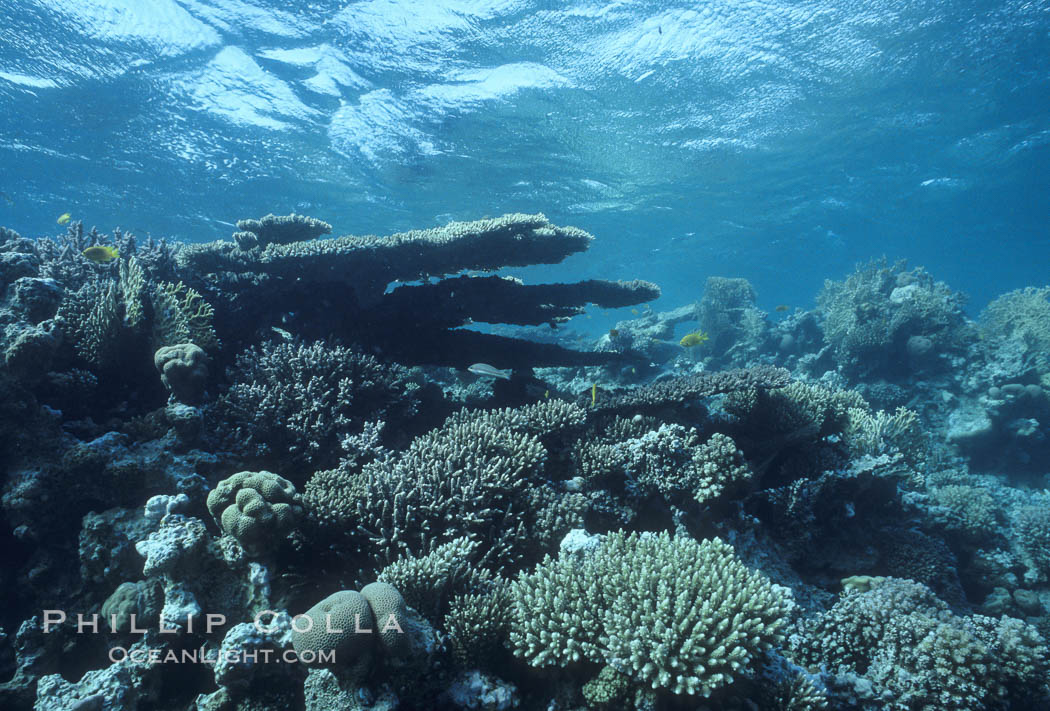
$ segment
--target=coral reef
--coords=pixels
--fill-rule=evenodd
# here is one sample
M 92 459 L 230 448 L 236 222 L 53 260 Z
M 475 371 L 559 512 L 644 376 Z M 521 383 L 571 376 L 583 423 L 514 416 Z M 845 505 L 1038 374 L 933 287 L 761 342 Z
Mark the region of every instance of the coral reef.
M 877 261 L 825 286 L 815 310 L 764 312 L 746 279 L 710 277 L 700 302 L 658 312 L 642 307 L 600 336 L 573 331 L 587 303 L 616 309 L 656 298 L 660 290 L 645 281 L 526 284 L 496 269 L 559 262 L 589 247 L 591 235 L 535 215 L 514 215 L 380 237 L 330 237 L 330 224 L 297 214 L 239 221 L 232 241 L 177 246 L 70 225 L 63 236 L 30 240 L 0 228 L 0 592 L 0 707 L 14 711 L 193 708 L 210 711 L 261 709 L 563 709 L 663 711 L 704 708 L 810 710 L 1049 709 L 1050 559 L 1050 468 L 1047 288 L 1018 290 L 996 299 L 975 322 L 961 310 L 962 297 L 921 270 Z M 101 246 L 111 259 L 96 263 L 82 252 Z

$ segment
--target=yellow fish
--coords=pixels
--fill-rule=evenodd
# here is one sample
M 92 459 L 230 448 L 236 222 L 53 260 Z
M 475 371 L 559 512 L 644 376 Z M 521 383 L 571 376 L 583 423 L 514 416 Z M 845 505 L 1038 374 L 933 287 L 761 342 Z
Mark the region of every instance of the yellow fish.
M 596 403 L 597 385 L 592 383 L 591 394 L 591 400 L 592 408 Z
M 789 310 L 791 308 L 787 305 L 780 304 L 775 307 L 775 311 L 780 312 L 785 312 Z
M 58 217 L 56 222 L 60 225 L 64 225 L 71 221 L 71 213 L 67 212 Z
M 87 248 L 82 253 L 84 257 L 93 262 L 98 263 L 107 263 L 119 257 L 119 253 L 116 248 L 109 246 L 96 245 Z
M 692 348 L 700 345 L 709 340 L 709 335 L 701 331 L 697 331 L 684 335 L 679 343 L 683 348 Z

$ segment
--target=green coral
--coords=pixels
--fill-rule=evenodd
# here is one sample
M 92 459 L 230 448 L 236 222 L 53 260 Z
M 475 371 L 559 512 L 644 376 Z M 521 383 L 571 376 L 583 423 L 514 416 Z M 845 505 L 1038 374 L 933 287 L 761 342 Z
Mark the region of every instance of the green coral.
M 569 555 L 545 559 L 535 570 L 523 574 L 510 586 L 514 612 L 510 636 L 515 652 L 534 666 L 560 666 L 583 660 L 606 664 L 629 676 L 635 684 L 665 689 L 675 694 L 707 695 L 736 678 L 754 657 L 779 639 L 789 600 L 763 576 L 746 568 L 729 545 L 717 539 L 698 542 L 666 534 L 609 533 L 600 546 L 581 560 Z

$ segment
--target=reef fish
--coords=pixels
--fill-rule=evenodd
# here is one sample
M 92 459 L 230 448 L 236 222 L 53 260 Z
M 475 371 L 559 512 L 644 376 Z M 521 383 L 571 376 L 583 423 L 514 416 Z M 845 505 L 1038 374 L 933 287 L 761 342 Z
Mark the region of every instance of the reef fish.
M 709 340 L 709 335 L 701 331 L 697 331 L 684 335 L 679 344 L 685 348 L 692 348 L 700 345 Z
M 97 245 L 86 248 L 82 253 L 84 257 L 93 262 L 98 263 L 106 263 L 116 259 L 119 255 L 118 249 L 110 246 Z
M 71 213 L 67 212 L 58 217 L 56 221 L 58 225 L 64 225 L 71 221 Z
M 511 369 L 501 370 L 484 363 L 475 363 L 467 368 L 468 371 L 477 375 L 489 377 L 500 378 L 510 380 L 511 376 Z

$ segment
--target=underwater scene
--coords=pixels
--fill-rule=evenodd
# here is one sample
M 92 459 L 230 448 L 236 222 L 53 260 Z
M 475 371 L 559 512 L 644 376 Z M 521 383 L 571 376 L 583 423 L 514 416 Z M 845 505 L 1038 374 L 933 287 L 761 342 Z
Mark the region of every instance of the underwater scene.
M 785 0 L 750 3 L 722 0 L 0 0 L 0 711 L 1050 711 L 1050 4 L 1023 0 Z

